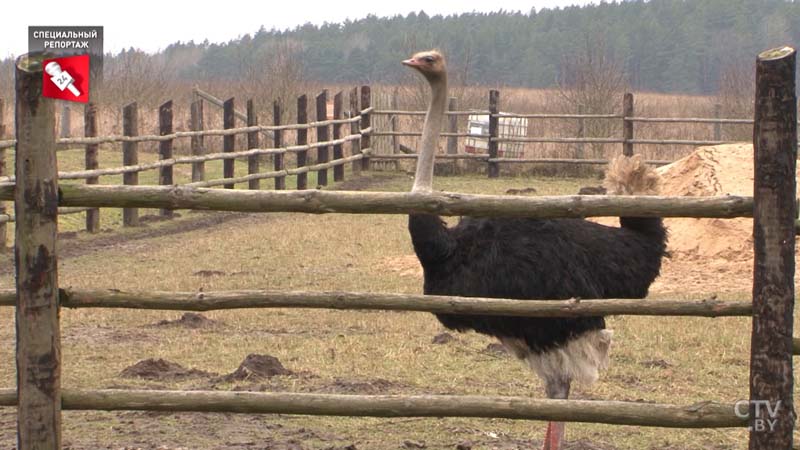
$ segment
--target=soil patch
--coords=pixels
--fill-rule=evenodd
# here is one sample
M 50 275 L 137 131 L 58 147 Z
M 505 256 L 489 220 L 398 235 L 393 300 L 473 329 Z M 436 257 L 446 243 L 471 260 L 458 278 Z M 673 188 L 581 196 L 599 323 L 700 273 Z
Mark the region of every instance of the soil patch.
M 449 343 L 456 339 L 454 337 L 452 334 L 446 332 L 437 335 L 432 339 L 432 343 L 440 345 Z
M 176 363 L 162 359 L 152 359 L 152 358 L 137 362 L 137 363 L 122 370 L 120 376 L 124 378 L 140 378 L 150 380 L 177 380 L 195 377 L 202 377 L 215 375 L 208 372 L 196 369 L 188 369 Z
M 234 372 L 221 378 L 221 381 L 229 382 L 236 381 L 255 381 L 262 380 L 281 375 L 291 375 L 295 373 L 290 370 L 285 368 L 281 362 L 275 357 L 270 355 L 250 354 L 245 359 Z
M 162 320 L 151 326 L 158 327 L 174 327 L 192 329 L 198 329 L 211 328 L 217 326 L 219 322 L 209 319 L 201 314 L 189 312 L 182 315 L 179 319 L 171 320 Z
M 329 393 L 360 394 L 377 394 L 398 393 L 408 387 L 403 384 L 379 378 L 372 380 L 357 380 L 337 379 L 332 383 L 316 391 L 316 392 Z

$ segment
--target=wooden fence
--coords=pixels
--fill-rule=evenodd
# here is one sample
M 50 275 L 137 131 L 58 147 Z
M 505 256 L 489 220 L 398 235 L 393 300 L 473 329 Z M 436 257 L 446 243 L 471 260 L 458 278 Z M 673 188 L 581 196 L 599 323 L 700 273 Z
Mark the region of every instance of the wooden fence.
M 247 100 L 245 112 L 235 109 L 235 98 L 222 100 L 198 88 L 193 88 L 193 100 L 190 106 L 190 131 L 173 132 L 173 101 L 164 102 L 158 109 L 159 135 L 140 135 L 139 110 L 136 102 L 122 107 L 122 136 L 97 136 L 97 114 L 93 104 L 84 109 L 84 138 L 57 138 L 58 149 L 85 147 L 85 170 L 58 173 L 61 180 L 85 180 L 85 184 L 97 184 L 102 176 L 123 174 L 123 185 L 135 186 L 140 184 L 139 173 L 158 169 L 159 185 L 171 185 L 175 182 L 174 167 L 191 164 L 191 181 L 184 186 L 233 188 L 237 184 L 246 183 L 249 190 L 262 189 L 261 180 L 274 179 L 274 190 L 287 189 L 286 176 L 296 176 L 296 189 L 308 189 L 308 173 L 316 172 L 318 186 L 328 185 L 328 170 L 333 169 L 333 182 L 344 181 L 346 164 L 351 163 L 353 175 L 369 169 L 370 165 L 417 158 L 413 150 L 400 144 L 399 138 L 419 136 L 419 131 L 399 131 L 398 118 L 404 116 L 423 116 L 426 112 L 396 110 L 397 97 L 377 96 L 380 103 L 393 105 L 393 109 L 376 109 L 372 107 L 373 95 L 369 86 L 349 90 L 349 104 L 345 105 L 343 91 L 333 96 L 333 117 L 327 117 L 328 93 L 323 91 L 315 98 L 314 121 L 309 123 L 307 95 L 297 98 L 297 116 L 294 124 L 285 124 L 284 106 L 273 102 L 273 125 L 260 125 L 252 100 Z M 712 145 L 722 143 L 721 124 L 753 124 L 753 119 L 640 117 L 634 114 L 634 94 L 626 93 L 623 97 L 622 114 L 532 114 L 502 113 L 503 118 L 550 119 L 576 120 L 581 123 L 586 120 L 618 120 L 623 124 L 621 137 L 592 138 L 581 135 L 584 127 L 578 126 L 578 137 L 503 137 L 499 136 L 500 91 L 490 90 L 486 110 L 459 111 L 455 108 L 457 101 L 451 98 L 449 103 L 447 131 L 441 134 L 446 140 L 447 153 L 436 156 L 440 160 L 468 160 L 486 164 L 488 177 L 498 177 L 501 164 L 549 164 L 594 165 L 606 164 L 609 160 L 593 158 L 516 158 L 498 157 L 498 145 L 503 142 L 573 144 L 619 144 L 622 154 L 632 155 L 637 145 Z M 712 140 L 634 139 L 635 123 L 705 123 L 714 125 Z M 488 136 L 458 130 L 458 118 L 474 114 L 490 114 Z M 122 146 L 122 166 L 100 169 L 98 162 L 98 145 L 118 143 Z M 86 213 L 86 231 L 95 232 L 100 230 L 100 212 L 96 207 L 76 206 L 59 208 L 59 215 Z M 458 139 L 467 137 L 488 139 L 488 153 L 474 154 L 459 152 Z M 16 140 L 2 140 L 4 129 L 0 114 L 0 185 L 15 181 L 5 170 L 5 150 L 15 146 Z M 224 130 L 205 130 L 207 109 L 206 105 L 222 109 Z M 8 249 L 6 224 L 15 220 L 0 201 L 0 253 Z M 138 143 L 157 142 L 159 161 L 140 163 Z M 138 208 L 123 208 L 123 227 L 140 225 Z M 207 179 L 205 163 L 221 160 L 224 166 L 221 178 Z M 176 139 L 190 139 L 190 156 L 174 156 L 174 147 Z M 205 137 L 223 136 L 222 151 L 214 152 L 205 144 Z M 247 160 L 247 175 L 235 176 L 235 160 Z M 236 135 L 247 135 L 247 150 L 234 151 Z M 159 215 L 165 218 L 173 217 L 171 208 L 160 208 Z M 309 166 L 309 151 L 316 149 L 315 164 Z M 666 164 L 672 161 L 659 159 L 647 161 L 657 165 Z M 287 167 L 289 154 L 294 156 L 295 167 Z M 316 142 L 309 142 L 309 130 L 315 130 Z M 388 150 L 382 138 L 392 138 Z M 247 123 L 244 127 L 236 127 L 235 120 Z M 296 145 L 284 145 L 293 136 Z
M 17 291 L 0 293 L 0 305 L 16 305 L 18 389 L 0 389 L 0 406 L 18 406 L 18 450 L 61 447 L 61 410 L 140 410 L 364 416 L 477 417 L 572 421 L 666 427 L 750 427 L 751 450 L 791 449 L 794 420 L 792 382 L 794 271 L 795 180 L 797 141 L 794 49 L 786 48 L 760 54 L 757 63 L 757 93 L 754 140 L 756 161 L 754 198 L 727 196 L 702 198 L 576 196 L 535 198 L 433 193 L 427 194 L 319 191 L 315 190 L 281 191 L 209 189 L 205 187 L 306 173 L 350 162 L 366 161 L 366 151 L 310 166 L 298 163 L 298 169 L 280 168 L 269 173 L 196 182 L 188 186 L 146 186 L 58 185 L 53 101 L 41 97 L 41 58 L 25 56 L 17 61 L 16 129 L 17 172 L 27 175 L 0 185 L 0 200 L 16 201 Z M 511 397 L 400 395 L 379 396 L 193 391 L 80 390 L 61 389 L 59 307 L 108 307 L 199 310 L 265 307 L 384 309 L 545 317 L 608 314 L 688 315 L 696 316 L 753 315 L 750 413 L 744 415 L 732 404 L 702 402 L 687 406 L 609 401 L 545 400 Z M 755 270 L 753 302 L 650 302 L 638 300 L 536 301 L 358 293 L 299 293 L 252 291 L 186 293 L 172 292 L 67 291 L 58 289 L 56 227 L 58 207 L 109 207 L 367 214 L 429 212 L 445 215 L 552 217 L 627 216 L 755 217 Z M 234 152 L 230 149 L 220 154 L 173 158 L 164 145 L 157 168 L 163 171 L 179 163 L 196 164 L 210 160 L 305 151 L 348 142 L 347 137 L 309 144 L 300 135 L 311 127 L 351 124 L 351 136 L 368 148 L 370 124 L 369 91 L 362 89 L 360 109 L 352 119 L 323 119 L 309 124 L 304 116 L 306 96 L 299 98 L 298 125 L 251 126 L 236 129 L 172 132 L 163 120 L 162 135 L 93 137 L 71 141 L 86 145 L 113 142 L 135 143 L 150 140 L 166 143 L 180 137 L 227 136 L 243 133 L 298 131 L 297 146 Z M 64 176 L 89 179 L 103 174 L 99 168 Z M 754 408 L 758 401 L 778 405 L 774 416 L 768 417 L 765 408 Z M 759 431 L 758 424 L 767 419 L 776 421 L 771 433 Z M 125 167 L 107 170 L 134 174 L 140 167 Z M 170 108 L 161 108 L 165 119 Z

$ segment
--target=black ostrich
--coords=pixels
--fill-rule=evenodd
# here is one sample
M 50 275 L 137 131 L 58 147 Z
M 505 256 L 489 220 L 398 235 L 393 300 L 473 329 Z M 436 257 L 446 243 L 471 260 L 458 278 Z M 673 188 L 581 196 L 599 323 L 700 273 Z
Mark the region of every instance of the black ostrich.
M 579 219 L 464 218 L 451 229 L 437 216 L 426 214 L 411 214 L 409 218 L 409 229 L 414 249 L 424 271 L 424 294 L 522 299 L 561 299 L 644 298 L 657 275 L 665 252 L 667 234 L 660 218 L 621 217 L 619 229 Z M 498 338 L 509 351 L 529 365 L 544 381 L 547 397 L 555 399 L 567 399 L 572 381 L 589 384 L 597 380 L 599 370 L 607 366 L 612 330 L 606 330 L 604 317 L 540 318 L 446 314 L 436 314 L 439 320 L 446 328 L 461 331 L 471 330 Z M 432 97 L 424 124 L 421 148 L 412 192 L 430 192 L 432 188 L 433 164 L 447 96 L 447 80 L 445 60 L 441 53 L 434 50 L 418 53 L 402 63 L 417 70 L 431 85 Z M 642 164 L 640 159 L 622 157 L 611 163 L 604 183 L 610 194 L 655 194 L 659 176 Z M 551 422 L 548 426 L 543 448 L 547 450 L 561 450 L 565 430 L 563 422 Z

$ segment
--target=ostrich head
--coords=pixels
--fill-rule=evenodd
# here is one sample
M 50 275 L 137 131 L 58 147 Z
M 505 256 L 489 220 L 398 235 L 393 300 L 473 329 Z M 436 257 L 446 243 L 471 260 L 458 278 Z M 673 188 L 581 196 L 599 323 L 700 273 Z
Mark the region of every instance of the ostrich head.
M 442 80 L 446 77 L 446 65 L 444 56 L 437 50 L 429 50 L 414 54 L 411 58 L 403 61 L 404 65 L 414 68 L 419 72 L 430 82 Z

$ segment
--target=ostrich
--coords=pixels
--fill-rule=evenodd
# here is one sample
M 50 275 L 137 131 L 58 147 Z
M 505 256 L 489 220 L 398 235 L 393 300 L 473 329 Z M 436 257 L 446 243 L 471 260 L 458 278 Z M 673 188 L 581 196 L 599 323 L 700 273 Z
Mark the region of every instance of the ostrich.
M 427 214 L 410 214 L 409 231 L 415 252 L 424 270 L 424 294 L 522 299 L 560 299 L 643 298 L 659 272 L 666 245 L 666 231 L 660 218 L 621 217 L 619 229 L 579 219 L 463 218 L 451 229 L 438 216 Z M 471 330 L 498 338 L 510 353 L 526 363 L 543 380 L 548 399 L 567 399 L 572 382 L 590 384 L 598 379 L 598 371 L 607 367 L 612 331 L 605 329 L 604 317 L 535 318 L 475 315 L 437 314 L 437 318 L 446 328 L 459 331 Z M 435 154 L 447 96 L 447 79 L 445 59 L 439 51 L 419 52 L 403 63 L 419 72 L 430 84 L 432 96 L 425 120 L 412 192 L 431 193 Z M 630 158 L 620 157 L 609 166 L 605 184 L 610 194 L 655 194 L 659 177 L 637 157 Z M 564 422 L 549 422 L 544 441 L 543 450 L 560 450 L 565 432 Z

